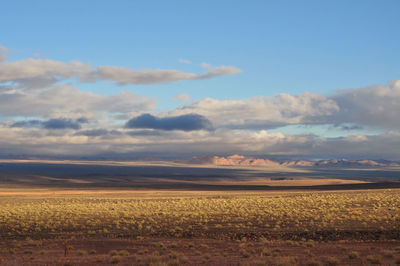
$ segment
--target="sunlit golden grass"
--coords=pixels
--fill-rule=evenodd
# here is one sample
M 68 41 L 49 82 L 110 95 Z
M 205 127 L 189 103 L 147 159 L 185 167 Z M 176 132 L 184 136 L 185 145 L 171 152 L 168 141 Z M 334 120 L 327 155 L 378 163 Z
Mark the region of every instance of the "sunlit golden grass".
M 4 195 L 0 197 L 0 235 L 2 239 L 26 237 L 38 238 L 74 236 L 112 237 L 121 236 L 210 237 L 225 238 L 242 236 L 257 237 L 277 237 L 298 238 L 311 236 L 315 238 L 324 237 L 324 231 L 333 234 L 344 232 L 390 232 L 397 235 L 400 230 L 400 190 L 375 190 L 373 191 L 324 192 L 181 192 L 175 196 L 172 192 L 108 193 L 100 193 L 85 191 L 78 193 L 59 192 L 58 194 L 44 193 Z

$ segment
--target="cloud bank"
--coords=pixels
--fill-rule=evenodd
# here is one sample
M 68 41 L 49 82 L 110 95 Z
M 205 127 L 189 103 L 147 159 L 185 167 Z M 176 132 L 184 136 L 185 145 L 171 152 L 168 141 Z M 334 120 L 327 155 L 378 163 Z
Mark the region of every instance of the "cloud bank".
M 399 117 L 400 111 L 400 80 L 390 81 L 387 85 L 375 85 L 359 89 L 340 90 L 330 98 L 338 104 L 340 112 L 336 112 L 332 116 L 324 118 L 328 121 L 326 122 L 347 123 L 354 123 L 360 125 L 372 126 L 387 129 L 400 129 L 400 121 Z
M 171 154 L 182 155 L 212 154 L 216 151 L 220 154 L 240 153 L 248 155 L 343 157 L 400 159 L 400 153 L 397 148 L 400 143 L 400 130 L 397 115 L 400 111 L 397 103 L 400 99 L 400 82 L 394 80 L 386 85 L 376 85 L 365 88 L 342 90 L 328 96 L 324 96 L 308 92 L 298 95 L 281 94 L 273 97 L 260 97 L 238 100 L 219 100 L 208 98 L 162 113 L 149 113 L 144 110 L 154 108 L 155 103 L 150 99 L 141 97 L 129 92 L 121 92 L 117 95 L 107 97 L 82 91 L 67 85 L 57 85 L 27 92 L 4 86 L 0 98 L 0 114 L 12 116 L 29 116 L 35 115 L 48 118 L 44 120 L 30 120 L 15 122 L 4 120 L 0 123 L 2 139 L 0 147 L 8 152 L 66 154 L 82 153 L 89 154 L 146 154 L 151 153 L 163 155 Z M 329 125 L 344 132 L 343 137 L 327 138 L 313 134 L 286 134 L 266 131 L 272 128 L 278 129 L 286 125 Z M 380 129 L 382 133 L 376 134 L 360 134 L 356 131 L 369 127 Z M 112 119 L 112 115 L 124 114 L 131 118 L 117 123 Z M 111 117 L 111 121 L 104 120 L 104 116 Z M 63 116 L 65 120 L 55 120 Z
M 138 112 L 138 113 L 155 108 L 156 102 L 154 99 L 137 95 L 128 91 L 121 91 L 114 95 L 109 96 L 105 96 L 91 92 L 84 91 L 70 85 L 60 84 L 57 85 L 41 87 L 40 89 L 31 90 L 24 88 L 18 88 L 6 86 L 0 87 L 0 115 L 10 117 L 30 117 L 34 116 L 47 118 L 60 117 L 73 118 L 82 117 L 98 117 L 107 114 L 133 113 Z
M 206 98 L 195 103 L 182 106 L 170 112 L 171 115 L 179 115 L 191 113 L 196 113 L 204 116 L 208 118 L 218 127 L 250 129 L 263 129 L 274 128 L 290 124 L 302 124 L 319 123 L 319 118 L 328 116 L 341 110 L 335 101 L 324 96 L 307 92 L 297 96 L 293 96 L 288 94 L 281 94 L 274 97 L 258 97 L 240 100 L 218 100 L 210 98 Z
M 127 128 L 143 128 L 147 129 L 168 130 L 181 130 L 185 131 L 204 130 L 208 130 L 212 129 L 212 124 L 208 119 L 203 116 L 196 114 L 189 114 L 178 116 L 167 117 L 161 118 L 156 117 L 150 114 L 143 114 L 128 121 L 125 126 Z
M 40 127 L 46 129 L 73 129 L 77 130 L 81 128 L 81 124 L 88 123 L 88 120 L 85 118 L 79 118 L 75 120 L 63 118 L 56 118 L 54 119 L 50 119 L 46 121 L 35 120 L 19 121 L 12 124 L 11 127 L 28 128 L 38 128 Z
M 231 66 L 211 66 L 203 63 L 204 73 L 190 73 L 178 70 L 158 69 L 133 69 L 117 66 L 93 66 L 78 61 L 64 62 L 45 59 L 26 59 L 10 62 L 5 46 L 0 48 L 0 156 L 11 154 L 77 155 L 114 154 L 188 155 L 240 153 L 246 155 L 302 156 L 321 157 L 344 157 L 400 159 L 400 121 L 398 117 L 400 110 L 400 81 L 392 81 L 387 84 L 374 85 L 363 88 L 339 90 L 329 95 L 307 92 L 297 95 L 283 94 L 242 99 L 221 99 L 206 98 L 191 102 L 189 96 L 183 93 L 173 98 L 183 101 L 183 105 L 169 110 L 157 111 L 157 99 L 140 95 L 114 86 L 115 94 L 104 95 L 80 89 L 78 84 L 110 81 L 120 85 L 139 84 L 147 85 L 192 80 L 199 80 L 240 73 L 241 69 Z M 310 127 L 327 126 L 341 133 L 340 137 L 328 138 L 311 129 L 309 133 L 282 133 L 281 127 L 290 125 Z

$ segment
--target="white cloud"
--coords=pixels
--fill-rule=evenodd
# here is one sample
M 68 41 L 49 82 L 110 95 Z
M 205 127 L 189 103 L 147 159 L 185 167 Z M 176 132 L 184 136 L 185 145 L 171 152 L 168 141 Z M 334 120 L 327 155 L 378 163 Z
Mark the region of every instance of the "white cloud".
M 387 130 L 394 129 L 400 129 L 400 81 L 392 81 L 385 85 L 375 85 L 358 89 L 349 89 L 337 91 L 332 96 L 326 96 L 309 92 L 305 92 L 299 95 L 280 94 L 273 97 L 257 97 L 235 100 L 221 100 L 206 98 L 194 103 L 182 106 L 162 115 L 180 115 L 190 113 L 200 114 L 211 120 L 216 127 L 222 127 L 248 129 L 262 129 L 275 128 L 287 125 L 330 124 L 344 130 L 349 127 L 339 125 L 351 125 L 355 130 L 363 127 Z
M 199 65 L 203 68 L 211 68 L 211 64 L 209 64 L 204 62 Z
M 186 102 L 190 101 L 190 96 L 184 93 L 181 93 L 177 95 L 172 98 L 172 99 L 181 101 Z
M 325 119 L 326 121 L 332 123 L 353 123 L 357 124 L 388 129 L 400 129 L 400 121 L 399 117 L 400 111 L 400 80 L 390 82 L 386 85 L 375 85 L 364 88 L 343 90 L 339 91 L 330 98 L 338 104 L 340 111 Z
M 29 80 L 33 81 L 34 79 L 55 81 L 58 79 L 63 79 L 76 78 L 82 81 L 87 81 L 94 80 L 94 72 L 90 65 L 77 61 L 72 61 L 68 63 L 64 63 L 59 61 L 36 59 L 25 59 L 13 62 L 4 62 L 0 64 L 0 82 L 7 82 L 14 81 L 21 82 Z
M 20 60 L 12 62 L 5 61 L 7 58 L 6 54 L 7 48 L 0 46 L 0 83 L 11 82 L 27 85 L 31 88 L 35 88 L 54 83 L 58 81 L 74 78 L 82 82 L 94 82 L 100 80 L 112 81 L 121 84 L 147 84 L 168 83 L 188 80 L 212 78 L 217 76 L 237 74 L 241 72 L 241 69 L 231 66 L 221 66 L 213 68 L 209 68 L 207 72 L 200 74 L 183 72 L 179 70 L 161 69 L 144 69 L 138 70 L 124 67 L 114 66 L 99 66 L 95 70 L 91 65 L 78 61 L 72 61 L 68 63 L 53 60 L 32 58 Z M 190 60 L 180 59 L 181 62 L 190 63 Z
M 145 84 L 168 83 L 186 80 L 190 80 L 203 79 L 211 78 L 219 76 L 236 74 L 241 72 L 241 69 L 231 66 L 222 66 L 214 68 L 209 69 L 206 73 L 201 74 L 189 73 L 177 70 L 165 70 L 159 69 L 153 70 L 151 69 L 135 70 L 128 68 L 113 66 L 98 66 L 98 75 L 99 79 L 104 80 L 117 82 L 121 84 Z
M 11 128 L 4 124 L 0 124 L 0 133 L 2 137 L 0 141 L 0 155 L 7 153 L 28 154 L 71 155 L 75 156 L 105 154 L 127 154 L 138 155 L 142 154 L 186 156 L 205 154 L 235 154 L 267 156 L 281 156 L 340 157 L 400 159 L 400 153 L 397 148 L 400 144 L 400 132 L 394 131 L 375 136 L 352 136 L 340 138 L 326 139 L 311 135 L 288 135 L 263 130 L 257 131 L 250 131 L 223 129 L 214 132 L 204 131 L 179 132 L 175 131 L 161 132 L 157 134 L 140 132 L 133 134 L 126 130 L 110 131 L 102 130 L 100 134 L 85 133 L 79 134 L 71 130 L 51 132 L 45 129 L 31 128 Z
M 210 68 L 206 73 L 198 75 L 197 75 L 196 79 L 206 79 L 215 77 L 219 76 L 228 75 L 232 75 L 237 74 L 242 72 L 242 70 L 236 67 L 232 66 L 218 66 L 220 67 Z
M 8 49 L 6 47 L 2 46 L 0 46 L 0 62 L 5 61 L 8 57 L 6 53 L 7 53 Z
M 271 128 L 278 127 L 289 124 L 296 124 L 311 123 L 309 118 L 330 115 L 339 110 L 337 104 L 332 100 L 317 94 L 306 92 L 300 95 L 294 96 L 287 94 L 280 94 L 274 97 L 257 97 L 240 100 L 217 100 L 210 98 L 206 98 L 195 103 L 180 107 L 168 113 L 170 115 L 179 115 L 191 113 L 201 114 L 211 120 L 216 127 L 224 127 L 250 129 L 255 128 Z
M 186 64 L 192 64 L 192 61 L 187 59 L 180 58 L 178 61 L 181 63 Z
M 154 70 L 150 69 L 139 70 L 135 70 L 128 68 L 112 66 L 98 66 L 98 72 L 100 79 L 105 80 L 117 82 L 121 84 L 146 84 L 167 83 L 179 81 L 184 80 L 189 80 L 194 79 L 197 75 L 193 73 L 186 73 L 181 71 L 175 70 L 166 70 L 158 69 Z
M 156 103 L 154 99 L 140 96 L 128 91 L 121 91 L 114 95 L 106 96 L 78 89 L 69 85 L 60 84 L 41 88 L 36 90 L 28 90 L 9 88 L 0 88 L 0 115 L 8 117 L 17 117 L 21 116 L 30 117 L 42 117 L 46 118 L 55 117 L 62 117 L 75 118 L 83 116 L 88 117 L 100 117 L 107 114 L 118 113 L 139 113 L 150 110 L 155 108 Z

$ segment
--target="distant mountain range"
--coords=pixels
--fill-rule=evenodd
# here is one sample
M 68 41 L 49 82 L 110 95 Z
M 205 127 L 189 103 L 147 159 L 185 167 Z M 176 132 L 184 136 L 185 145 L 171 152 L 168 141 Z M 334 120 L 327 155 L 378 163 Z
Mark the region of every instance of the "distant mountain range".
M 228 157 L 210 156 L 204 156 L 180 159 L 176 162 L 190 164 L 226 165 L 239 166 L 286 166 L 309 167 L 386 167 L 390 166 L 391 167 L 400 166 L 400 163 L 398 162 L 383 160 L 350 160 L 344 159 L 314 160 L 283 159 L 270 159 L 247 157 L 240 155 L 233 155 Z
M 67 160 L 98 161 L 143 162 L 169 162 L 185 164 L 211 165 L 240 166 L 255 166 L 276 167 L 280 166 L 307 167 L 348 167 L 352 168 L 379 167 L 400 167 L 400 162 L 381 159 L 377 160 L 365 159 L 354 160 L 342 159 L 324 159 L 320 160 L 316 159 L 287 159 L 265 158 L 248 157 L 240 155 L 233 155 L 225 157 L 221 156 L 198 156 L 187 158 L 176 159 L 170 158 L 163 158 L 152 156 L 145 156 L 132 158 L 128 156 L 124 157 L 107 156 L 81 157 L 77 158 L 73 157 L 69 158 L 45 156 L 37 156 L 21 155 L 19 156 L 0 156 L 0 160 L 4 159 L 17 160 Z

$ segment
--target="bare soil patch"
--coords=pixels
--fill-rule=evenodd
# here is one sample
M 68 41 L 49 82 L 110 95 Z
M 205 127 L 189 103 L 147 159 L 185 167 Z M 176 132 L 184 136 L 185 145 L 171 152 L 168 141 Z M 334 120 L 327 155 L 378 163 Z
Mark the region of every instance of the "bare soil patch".
M 67 241 L 63 240 L 31 240 L 5 241 L 1 243 L 0 248 L 1 265 L 136 265 L 380 265 L 396 265 L 400 258 L 400 241 L 351 241 L 317 242 L 304 240 L 298 241 L 271 241 L 264 239 L 256 241 L 245 240 L 237 241 L 232 241 L 205 239 L 179 239 L 157 238 L 146 238 L 144 239 L 71 239 Z M 66 256 L 65 252 L 66 245 L 70 248 Z

